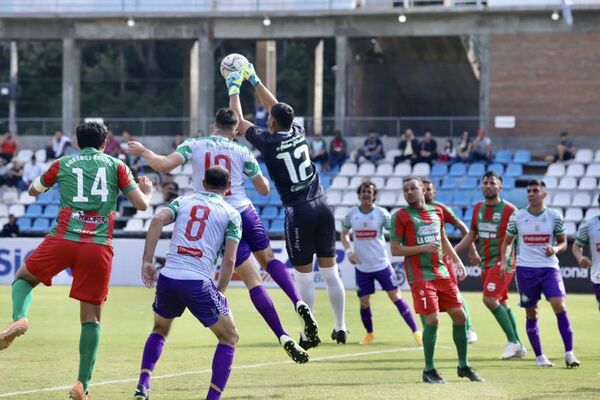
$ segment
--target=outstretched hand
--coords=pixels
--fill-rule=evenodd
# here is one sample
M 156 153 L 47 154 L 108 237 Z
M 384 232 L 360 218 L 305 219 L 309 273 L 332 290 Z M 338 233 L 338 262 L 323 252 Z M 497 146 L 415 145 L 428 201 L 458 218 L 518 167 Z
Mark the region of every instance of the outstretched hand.
M 142 265 L 142 271 L 141 269 L 142 279 L 145 287 L 149 288 L 153 288 L 157 281 L 157 273 L 154 267 L 153 263 L 144 261 Z
M 239 95 L 241 86 L 244 80 L 243 69 L 239 69 L 241 70 L 231 72 L 226 79 L 226 83 L 228 91 L 229 96 Z

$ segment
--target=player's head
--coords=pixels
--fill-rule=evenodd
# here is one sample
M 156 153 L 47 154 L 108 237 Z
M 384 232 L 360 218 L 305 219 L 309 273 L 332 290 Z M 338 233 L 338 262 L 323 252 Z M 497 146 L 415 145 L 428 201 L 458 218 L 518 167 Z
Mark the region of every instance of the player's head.
M 98 122 L 84 122 L 77 125 L 76 131 L 77 143 L 80 149 L 91 147 L 100 150 L 104 148 L 109 129 L 102 123 Z
M 433 201 L 435 197 L 436 193 L 436 189 L 432 181 L 428 179 L 422 179 L 423 188 L 425 203 L 430 205 Z
M 527 186 L 527 195 L 530 206 L 534 207 L 538 207 L 542 205 L 547 195 L 547 191 L 545 183 L 542 180 L 535 179 L 528 181 Z
M 285 103 L 280 102 L 272 106 L 270 112 L 268 120 L 269 129 L 273 132 L 288 131 L 291 129 L 293 121 L 295 117 L 294 111 L 292 107 Z
M 230 186 L 230 175 L 228 170 L 222 166 L 217 165 L 211 167 L 207 169 L 205 173 L 205 177 L 203 181 L 203 185 L 205 189 L 210 192 L 216 193 L 222 196 L 229 190 Z
M 403 184 L 403 193 L 406 200 L 408 204 L 412 207 L 421 207 L 425 203 L 423 185 L 421 178 L 417 177 L 409 176 L 404 179 Z
M 234 111 L 229 108 L 220 108 L 216 113 L 214 121 L 211 127 L 211 133 L 218 134 L 231 138 L 235 137 L 236 131 L 239 121 L 237 116 Z
M 503 181 L 502 177 L 498 174 L 492 171 L 487 171 L 483 176 L 481 182 L 481 188 L 484 198 L 488 200 L 492 200 L 498 198 L 500 193 L 502 190 Z
M 360 184 L 357 189 L 357 194 L 362 204 L 368 206 L 372 205 L 375 202 L 378 192 L 377 186 L 373 182 L 369 181 L 365 181 Z

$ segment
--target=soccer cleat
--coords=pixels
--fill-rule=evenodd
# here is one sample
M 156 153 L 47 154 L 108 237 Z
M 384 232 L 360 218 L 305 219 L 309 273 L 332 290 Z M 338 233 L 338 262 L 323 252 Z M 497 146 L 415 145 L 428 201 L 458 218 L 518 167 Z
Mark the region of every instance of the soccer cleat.
M 502 361 L 503 360 L 507 360 L 512 358 L 516 358 L 520 357 L 520 353 L 521 351 L 522 345 L 518 343 L 514 343 L 508 342 L 510 343 L 507 343 L 501 356 Z
M 478 336 L 476 332 L 472 330 L 467 330 L 467 342 L 468 344 L 472 344 L 478 341 Z
M 367 345 L 371 343 L 374 339 L 374 334 L 371 332 L 367 332 L 367 334 L 360 340 L 359 344 L 363 345 Z
M 290 337 L 286 335 L 281 335 L 280 342 L 288 355 L 295 363 L 302 364 L 309 362 L 309 356 L 307 352 L 302 348 Z
M 304 335 L 302 336 L 301 341 L 302 342 L 304 338 L 307 338 L 303 341 L 309 345 L 306 347 L 301 344 L 302 348 L 306 350 L 313 347 L 317 347 L 321 341 L 318 335 L 318 325 L 316 321 L 313 316 L 311 311 L 307 304 L 303 302 L 299 302 L 296 310 L 299 317 L 303 326 L 303 331 Z
M 433 369 L 434 370 L 427 371 L 423 371 L 422 376 L 422 378 L 423 382 L 433 384 L 444 384 L 447 382 L 438 374 L 437 370 Z
M 478 375 L 474 369 L 469 366 L 464 366 L 466 367 L 457 367 L 457 371 L 458 377 L 463 378 L 467 377 L 470 381 L 475 382 L 485 382 L 485 381 L 482 377 Z
M 413 337 L 415 341 L 418 346 L 422 346 L 423 345 L 422 336 L 422 332 L 420 331 L 417 331 L 413 332 Z
M 578 368 L 581 364 L 579 360 L 577 359 L 572 351 L 565 353 L 565 361 L 566 367 L 570 369 L 573 368 Z
M 545 368 L 554 367 L 554 365 L 546 356 L 542 354 L 542 355 L 536 357 L 536 365 L 539 367 Z
M 77 381 L 71 388 L 68 393 L 69 397 L 69 399 L 74 400 L 88 400 L 88 392 L 84 391 L 83 384 L 82 382 L 78 381 Z
M 18 320 L 11 322 L 8 326 L 4 331 L 0 332 L 0 350 L 6 349 L 14 340 L 16 338 L 26 333 L 29 327 L 28 318 L 22 318 Z
M 527 354 L 527 349 L 521 344 L 517 358 L 524 358 Z
M 150 398 L 149 393 L 149 389 L 146 388 L 142 385 L 138 385 L 137 388 L 136 392 L 134 394 L 133 400 L 149 400 Z
M 347 336 L 348 331 L 343 330 L 335 331 L 337 330 L 333 329 L 331 335 L 332 340 L 336 341 L 338 345 L 339 344 L 342 343 L 342 344 L 346 344 Z

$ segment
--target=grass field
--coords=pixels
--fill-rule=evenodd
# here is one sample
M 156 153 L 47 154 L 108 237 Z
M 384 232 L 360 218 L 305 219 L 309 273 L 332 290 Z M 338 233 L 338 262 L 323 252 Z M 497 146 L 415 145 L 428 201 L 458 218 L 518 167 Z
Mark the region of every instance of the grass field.
M 485 310 L 478 293 L 466 293 L 480 341 L 470 347 L 470 362 L 488 382 L 471 383 L 456 378 L 456 354 L 452 343 L 450 319 L 445 316 L 438 332 L 437 368 L 450 384 L 433 386 L 421 383 L 422 350 L 416 347 L 407 327 L 385 295 L 379 292 L 372 300 L 376 341 L 368 346 L 357 345 L 363 331 L 358 312 L 358 301 L 353 292 L 348 292 L 347 319 L 351 333 L 347 345 L 334 345 L 328 337 L 332 326 L 332 318 L 325 291 L 318 291 L 317 314 L 324 343 L 311 351 L 311 362 L 305 366 L 291 363 L 251 304 L 246 290 L 232 288 L 227 292 L 240 332 L 240 340 L 232 373 L 224 399 L 348 399 L 596 399 L 600 398 L 600 315 L 592 295 L 569 295 L 568 303 L 575 334 L 575 350 L 583 365 L 577 370 L 564 369 L 562 344 L 549 305 L 543 304 L 540 324 L 544 351 L 557 365 L 552 369 L 536 369 L 531 353 L 522 361 L 502 361 L 498 359 L 506 341 L 490 312 Z M 67 299 L 68 287 L 36 288 L 30 317 L 31 327 L 29 332 L 0 354 L 0 399 L 66 399 L 66 387 L 74 382 L 77 373 L 79 328 L 77 302 Z M 141 288 L 111 288 L 111 295 L 103 316 L 101 346 L 90 392 L 92 399 L 131 399 L 136 383 L 143 345 L 152 325 L 151 303 L 154 291 Z M 175 325 L 156 370 L 151 392 L 153 400 L 187 400 L 204 398 L 208 385 L 215 338 L 187 313 Z M 296 337 L 299 325 L 290 303 L 280 290 L 270 290 L 284 324 Z M 0 286 L 0 321 L 10 321 L 10 287 Z M 524 311 L 516 312 L 522 338 L 528 345 L 524 330 Z

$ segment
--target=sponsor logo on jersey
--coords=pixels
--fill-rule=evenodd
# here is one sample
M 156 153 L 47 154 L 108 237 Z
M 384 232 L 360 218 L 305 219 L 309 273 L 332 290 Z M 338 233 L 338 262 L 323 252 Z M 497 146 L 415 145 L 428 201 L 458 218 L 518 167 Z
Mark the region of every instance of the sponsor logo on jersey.
M 537 246 L 546 245 L 550 243 L 551 235 L 543 234 L 526 234 L 528 235 L 523 235 L 524 244 Z
M 440 225 L 437 221 L 433 223 L 428 225 L 419 226 L 417 232 L 418 235 L 435 235 L 439 234 L 440 229 Z
M 77 220 L 81 221 L 85 223 L 101 224 L 107 222 L 107 217 L 102 216 L 86 215 L 84 211 L 77 211 L 72 213 L 71 218 Z
M 486 222 L 482 222 L 478 224 L 478 229 L 481 233 L 481 231 L 492 232 L 497 232 L 498 225 L 493 223 Z
M 182 246 L 177 246 L 177 252 L 178 254 L 187 255 L 198 258 L 202 258 L 203 254 L 202 250 L 197 248 L 193 248 Z
M 354 235 L 356 240 L 375 239 L 377 236 L 377 231 L 375 230 L 355 230 Z
M 494 292 L 496 288 L 496 284 L 493 282 L 489 282 L 487 285 L 487 291 L 492 292 Z
M 494 222 L 499 222 L 501 219 L 501 213 L 497 212 L 495 213 L 494 213 L 492 218 Z

